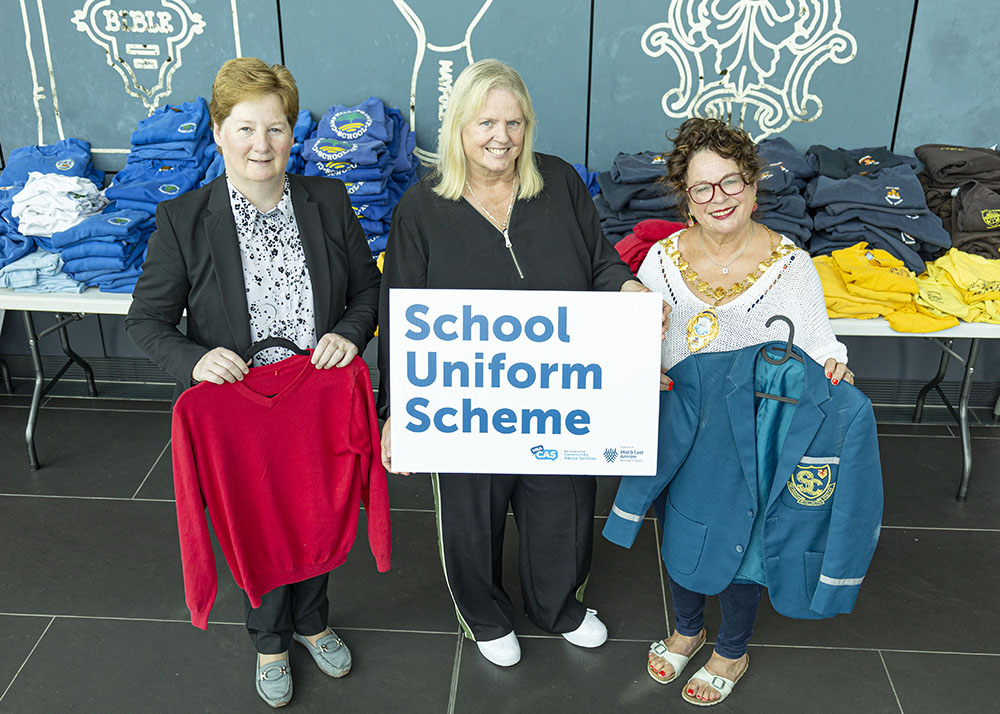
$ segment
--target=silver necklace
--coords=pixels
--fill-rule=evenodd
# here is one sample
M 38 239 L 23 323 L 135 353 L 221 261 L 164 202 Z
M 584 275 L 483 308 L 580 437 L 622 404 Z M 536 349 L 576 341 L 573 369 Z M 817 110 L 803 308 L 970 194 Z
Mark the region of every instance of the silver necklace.
M 466 180 L 466 187 L 476 204 L 486 215 L 490 220 L 504 235 L 507 239 L 507 231 L 514 201 L 517 189 L 517 181 L 515 179 L 512 185 L 512 190 L 505 219 L 502 223 L 495 218 L 486 208 L 474 192 L 468 180 Z
M 721 268 L 722 274 L 727 275 L 729 272 L 729 266 L 739 259 L 749 246 L 753 236 L 754 226 L 751 221 L 751 229 L 748 234 L 748 236 L 740 250 L 737 253 L 728 263 L 722 264 L 715 261 L 708 253 L 705 247 L 705 243 L 703 235 L 703 230 L 699 225 L 699 235 L 702 251 L 707 260 L 717 267 Z

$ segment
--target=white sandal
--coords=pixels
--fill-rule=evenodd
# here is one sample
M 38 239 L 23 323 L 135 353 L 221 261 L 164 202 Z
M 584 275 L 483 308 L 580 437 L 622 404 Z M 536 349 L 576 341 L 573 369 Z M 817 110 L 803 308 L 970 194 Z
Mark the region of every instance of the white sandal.
M 650 645 L 649 654 L 663 658 L 673 667 L 674 673 L 669 679 L 662 679 L 658 676 L 658 672 L 647 661 L 647 672 L 653 680 L 660 684 L 668 684 L 673 681 L 679 676 L 690 660 L 702 647 L 706 641 L 706 632 L 703 630 L 701 634 L 701 640 L 689 655 L 683 655 L 669 651 L 662 640 L 654 642 Z
M 747 662 L 742 672 L 733 680 L 718 675 L 714 675 L 709 672 L 703 667 L 698 670 L 690 679 L 692 680 L 697 679 L 708 684 L 708 686 L 720 693 L 721 696 L 717 699 L 710 701 L 699 700 L 688 694 L 686 687 L 682 692 L 682 696 L 685 701 L 696 706 L 712 706 L 720 703 L 725 700 L 732 691 L 736 684 L 744 675 L 748 669 L 749 665 L 749 659 L 747 655 Z

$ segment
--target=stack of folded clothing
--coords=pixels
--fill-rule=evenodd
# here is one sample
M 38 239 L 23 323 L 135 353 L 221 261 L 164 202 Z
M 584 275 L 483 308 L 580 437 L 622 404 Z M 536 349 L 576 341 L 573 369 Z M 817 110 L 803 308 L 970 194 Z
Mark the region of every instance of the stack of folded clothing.
M 936 315 L 953 316 L 968 322 L 984 322 L 1000 324 L 1000 260 L 986 258 L 952 248 L 943 256 L 927 264 L 927 273 L 917 278 L 919 290 L 916 302 Z
M 65 231 L 53 234 L 46 248 L 59 253 L 64 261 L 63 272 L 88 286 L 95 286 L 104 292 L 131 292 L 139 275 L 149 237 L 156 225 L 152 216 L 145 211 L 124 209 L 107 211 L 89 218 Z
M 96 185 L 88 178 L 31 171 L 23 187 L 12 198 L 11 216 L 17 220 L 16 230 L 24 236 L 47 237 L 53 233 L 67 229 L 80 222 L 88 216 L 101 211 L 107 203 Z
M 96 186 L 102 187 L 104 179 L 104 172 L 96 170 L 92 165 L 89 142 L 70 137 L 51 145 L 21 147 L 12 151 L 0 176 L 0 186 L 24 185 L 30 172 L 89 178 Z
M 417 162 L 413 155 L 416 141 L 399 109 L 385 107 L 380 99 L 371 97 L 355 107 L 332 106 L 318 123 L 315 134 L 304 142 L 301 155 L 306 162 L 304 173 L 340 179 L 346 186 L 356 213 L 360 219 L 373 256 L 385 248 L 392 210 L 406 189 L 415 183 Z
M 863 242 L 887 251 L 903 261 L 909 269 L 917 273 L 923 272 L 925 259 L 951 246 L 950 236 L 941 224 L 941 220 L 928 209 L 920 183 L 910 165 L 902 164 L 865 175 L 858 174 L 843 178 L 833 178 L 821 175 L 808 185 L 805 195 L 808 206 L 814 210 L 814 232 L 809 245 L 810 253 L 814 255 L 830 254 L 835 250 Z
M 668 154 L 647 151 L 635 154 L 618 153 L 609 172 L 600 172 L 597 179 L 602 192 L 593 197 L 601 220 L 602 229 L 609 241 L 616 243 L 633 230 L 640 221 L 651 218 L 671 220 L 681 220 L 684 210 L 683 201 L 679 206 L 677 198 L 666 185 L 657 181 L 666 176 Z
M 832 318 L 848 317 L 862 319 L 884 316 L 894 330 L 902 332 L 932 332 L 958 325 L 958 320 L 951 316 L 942 316 L 932 312 L 916 301 L 919 288 L 914 274 L 905 267 L 904 263 L 887 251 L 873 248 L 862 242 L 849 247 L 833 251 L 830 256 L 814 256 L 813 261 L 821 280 L 828 314 Z
M 38 248 L 32 252 L 0 268 L 0 287 L 11 288 L 19 292 L 62 292 L 79 293 L 84 290 L 84 285 L 62 272 L 63 261 L 59 255 Z
M 924 189 L 928 205 L 933 212 L 940 217 L 951 235 L 953 246 L 963 251 L 993 259 L 1000 257 L 1000 153 L 994 149 L 935 144 L 928 144 L 916 148 L 915 152 L 926 167 L 918 176 Z
M 757 151 L 762 163 L 757 195 L 758 211 L 757 220 L 772 230 L 788 237 L 801 247 L 807 248 L 813 227 L 813 218 L 807 211 L 806 202 L 800 193 L 815 175 L 815 171 L 806 159 L 787 141 L 781 138 L 764 139 L 758 143 Z
M 162 107 L 140 122 L 131 136 L 131 149 L 124 169 L 116 174 L 106 193 L 107 199 L 115 201 L 116 208 L 141 210 L 154 214 L 158 203 L 196 187 L 212 161 L 212 132 L 207 103 L 199 96 L 195 101 Z

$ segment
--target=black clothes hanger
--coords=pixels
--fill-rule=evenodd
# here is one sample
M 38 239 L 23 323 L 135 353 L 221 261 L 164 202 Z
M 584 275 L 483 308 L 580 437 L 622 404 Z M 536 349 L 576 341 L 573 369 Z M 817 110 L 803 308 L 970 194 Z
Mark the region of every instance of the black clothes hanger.
M 253 357 L 264 350 L 274 347 L 279 347 L 287 349 L 298 355 L 308 355 L 309 351 L 299 347 L 292 341 L 282 337 L 270 336 L 252 344 L 242 356 L 244 362 L 249 364 Z
M 769 355 L 766 347 L 761 348 L 760 353 L 764 360 L 772 364 L 784 364 L 790 358 L 798 361 L 804 363 L 803 358 L 792 350 L 794 331 L 794 326 L 790 319 L 784 315 L 776 314 L 769 318 L 765 324 L 765 327 L 769 327 L 777 320 L 781 320 L 787 324 L 789 332 L 787 342 L 784 349 L 784 353 L 778 358 L 774 358 Z M 774 400 L 791 404 L 797 404 L 798 400 L 783 396 L 754 391 L 755 396 Z
M 772 364 L 782 364 L 791 358 L 803 363 L 803 358 L 792 350 L 794 334 L 794 326 L 791 320 L 784 315 L 776 314 L 769 318 L 765 323 L 765 327 L 770 327 L 777 319 L 785 322 L 788 327 L 788 337 L 784 353 L 781 357 L 776 359 L 771 357 L 767 352 L 766 348 L 761 348 L 761 353 L 764 359 Z
M 267 337 L 252 344 L 242 356 L 243 361 L 249 365 L 253 357 L 259 353 L 269 348 L 278 347 L 286 349 L 298 355 L 308 355 L 309 351 L 299 347 L 293 342 L 286 338 L 278 336 L 272 336 L 269 331 L 276 320 L 277 314 L 277 309 L 268 304 L 263 306 L 265 308 L 271 308 L 274 312 L 267 330 Z

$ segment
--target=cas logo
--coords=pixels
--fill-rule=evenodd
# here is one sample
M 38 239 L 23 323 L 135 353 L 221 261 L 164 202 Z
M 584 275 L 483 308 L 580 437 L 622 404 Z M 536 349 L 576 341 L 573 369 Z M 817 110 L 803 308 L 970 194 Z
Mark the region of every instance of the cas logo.
M 70 170 L 75 164 L 75 160 L 68 158 L 60 160 L 55 163 L 55 167 L 60 170 L 65 171 Z
M 163 184 L 157 189 L 162 193 L 168 195 L 172 195 L 176 194 L 180 192 L 180 188 L 176 185 L 172 184 Z
M 177 131 L 180 133 L 193 133 L 197 128 L 197 122 L 186 122 L 177 127 Z
M 112 217 L 106 220 L 108 223 L 114 225 L 127 225 L 131 223 L 132 219 L 125 217 L 117 216 L 119 217 Z
M 336 160 L 357 149 L 357 145 L 349 142 L 340 141 L 336 139 L 320 139 L 313 145 L 313 150 L 317 156 L 323 159 Z
M 887 186 L 885 198 L 890 205 L 899 205 L 903 201 L 898 187 Z
M 534 455 L 536 459 L 543 460 L 557 460 L 558 456 L 558 451 L 554 449 L 546 449 L 540 444 L 530 448 L 531 453 Z
M 359 138 L 365 134 L 372 124 L 372 119 L 368 114 L 360 110 L 348 110 L 334 114 L 330 121 L 330 126 L 336 135 L 344 139 L 352 140 Z

